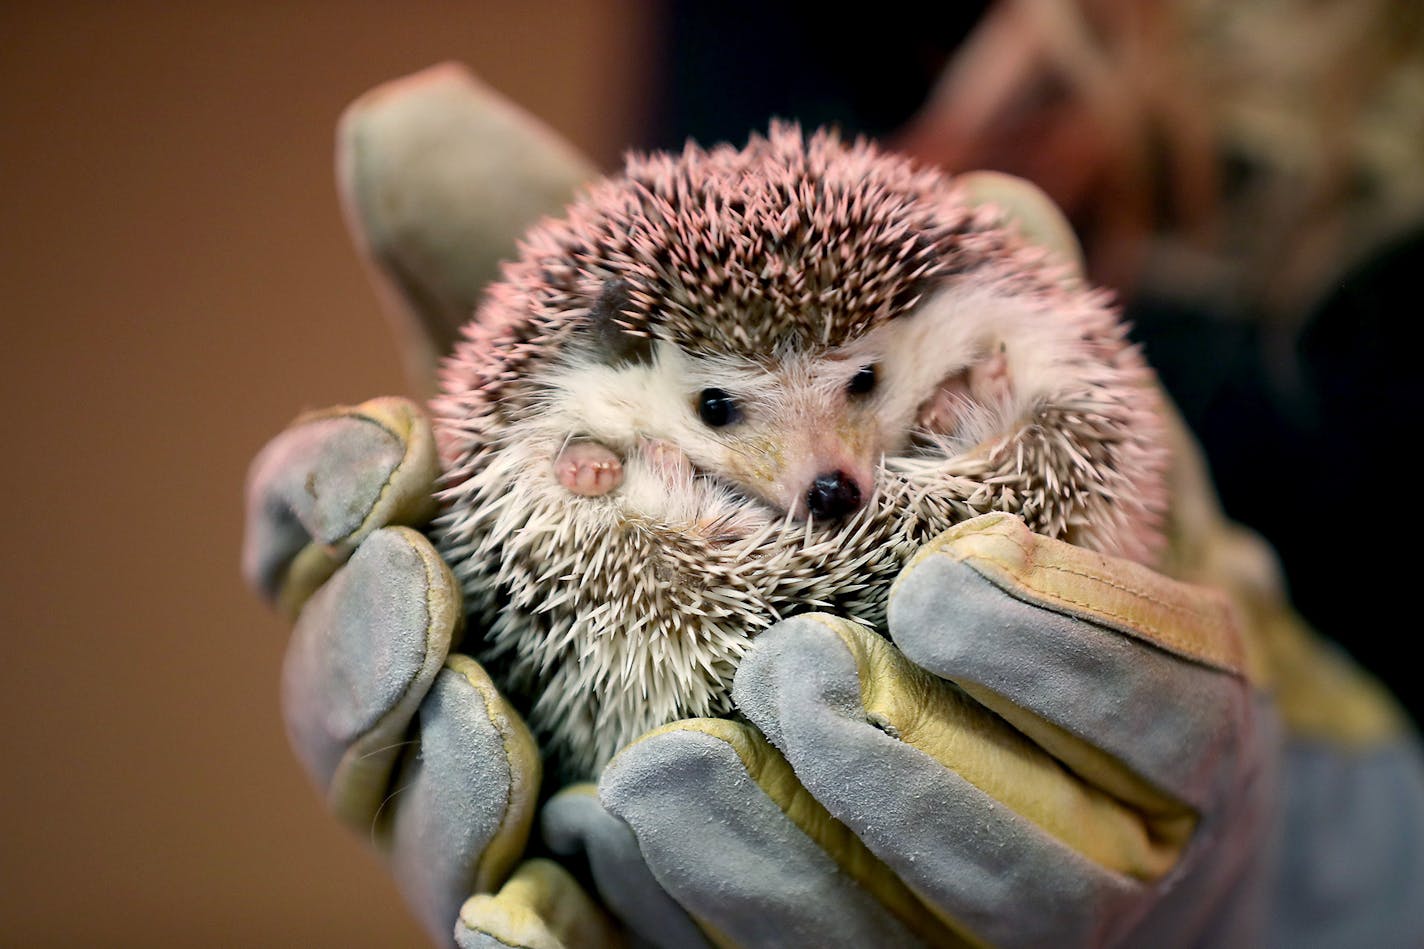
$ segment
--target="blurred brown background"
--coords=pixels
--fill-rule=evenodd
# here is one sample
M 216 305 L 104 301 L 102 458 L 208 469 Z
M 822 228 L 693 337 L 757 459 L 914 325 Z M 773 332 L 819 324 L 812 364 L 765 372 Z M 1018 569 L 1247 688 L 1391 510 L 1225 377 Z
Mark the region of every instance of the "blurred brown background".
M 939 87 L 918 112 L 952 53 L 976 24 L 988 0 L 860 19 L 826 16 L 824 4 L 751 1 L 539 0 L 395 5 L 376 1 L 0 3 L 0 388 L 18 453 L 0 484 L 14 511 L 0 628 L 9 637 L 0 663 L 0 946 L 419 945 L 424 940 L 373 856 L 327 816 L 286 748 L 276 690 L 287 628 L 244 588 L 237 573 L 245 467 L 258 448 L 301 410 L 406 390 L 393 340 L 344 230 L 335 195 L 331 159 L 335 123 L 343 106 L 373 85 L 450 58 L 474 71 L 610 168 L 626 145 L 675 147 L 687 136 L 741 142 L 773 114 L 884 137 L 959 170 L 933 121 L 967 113 L 944 89 L 994 93 L 979 80 Z M 1401 47 L 1416 99 L 1366 125 L 1402 162 L 1377 180 L 1394 186 L 1360 205 L 1363 223 L 1407 209 L 1412 237 L 1348 275 L 1338 250 L 1327 273 L 1333 291 L 1288 322 L 1221 279 L 1185 281 L 1195 296 L 1178 300 L 1147 269 L 1127 315 L 1211 458 L 1228 512 L 1263 531 L 1281 551 L 1298 605 L 1387 679 L 1423 719 L 1424 697 L 1407 654 L 1399 601 L 1389 593 L 1413 582 L 1413 561 L 1327 557 L 1321 546 L 1322 485 L 1417 427 L 1417 273 L 1424 264 L 1424 176 L 1415 131 L 1424 101 L 1424 23 L 1407 0 L 1330 6 L 1373 24 L 1375 8 L 1409 12 L 1415 28 Z M 1097 168 L 1104 131 L 1081 122 L 1063 77 L 1032 75 L 963 144 L 992 145 L 998 133 L 1011 157 L 1059 152 L 1027 146 L 1055 128 L 1074 132 L 1065 168 L 1082 178 Z M 1274 254 L 1239 186 L 1258 180 L 1287 195 L 1307 195 L 1258 154 L 1253 165 L 1225 135 L 1198 156 L 1225 187 L 1222 207 Z M 1102 173 L 1083 204 L 1088 216 L 1120 207 L 1123 174 Z M 1250 6 L 1268 16 L 1256 33 L 1282 56 L 1310 49 L 1276 41 L 1282 4 Z M 1304 109 L 1323 142 L 1351 141 L 1340 115 Z M 1341 44 L 1339 63 L 1353 69 L 1379 59 L 1373 46 Z M 1066 0 L 1054 9 L 1147 10 L 1138 4 Z M 1277 84 L 1286 100 L 1314 102 L 1293 72 Z M 1354 211 L 1353 202 L 1288 202 L 1296 210 Z M 1302 153 L 1293 139 L 1282 152 L 1293 166 Z
M 630 1 L 389 4 L 374 2 L 14 3 L 0 4 L 0 355 L 13 458 L 2 477 L 10 524 L 4 575 L 0 824 L 0 945 L 413 945 L 424 941 L 364 843 L 329 820 L 289 752 L 278 715 L 277 682 L 286 628 L 242 586 L 238 573 L 242 482 L 250 456 L 301 409 L 405 390 L 399 358 L 341 222 L 331 173 L 334 124 L 343 105 L 374 84 L 445 59 L 459 59 L 607 165 L 617 158 L 635 121 L 650 13 Z

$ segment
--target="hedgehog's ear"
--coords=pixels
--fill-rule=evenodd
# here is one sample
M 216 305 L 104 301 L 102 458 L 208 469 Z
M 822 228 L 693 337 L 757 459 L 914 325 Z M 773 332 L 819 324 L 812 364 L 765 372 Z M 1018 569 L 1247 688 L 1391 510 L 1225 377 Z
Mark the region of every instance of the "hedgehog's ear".
M 1051 252 L 1063 263 L 1070 265 L 1079 279 L 1086 275 L 1082 249 L 1065 215 L 1042 189 L 1025 179 L 995 171 L 976 171 L 955 176 L 954 180 L 964 191 L 971 206 L 992 205 L 1002 210 L 1024 239 Z
M 649 333 L 632 325 L 626 316 L 630 300 L 630 289 L 627 282 L 619 278 L 610 278 L 605 283 L 602 291 L 590 310 L 588 319 L 591 332 L 601 352 L 610 364 L 632 363 L 651 364 L 653 360 L 653 341 Z

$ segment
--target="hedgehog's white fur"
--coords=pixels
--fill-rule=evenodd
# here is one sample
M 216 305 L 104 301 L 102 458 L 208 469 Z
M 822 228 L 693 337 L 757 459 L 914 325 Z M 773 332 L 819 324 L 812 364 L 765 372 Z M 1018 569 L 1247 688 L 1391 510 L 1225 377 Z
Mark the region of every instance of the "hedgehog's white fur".
M 726 498 L 729 516 L 757 518 L 761 526 L 785 512 L 829 462 L 814 463 L 815 442 L 837 439 L 825 423 L 847 422 L 846 385 L 861 366 L 876 365 L 880 377 L 876 389 L 867 399 L 867 423 L 881 438 L 863 447 L 867 469 L 909 447 L 920 406 L 942 381 L 959 375 L 1000 349 L 1016 382 L 1005 391 L 1006 399 L 966 402 L 955 430 L 946 434 L 946 445 L 966 449 L 1006 430 L 1031 407 L 1069 389 L 1079 379 L 1086 345 L 1072 319 L 1045 322 L 1030 306 L 991 287 L 953 287 L 934 297 L 912 314 L 881 326 L 845 346 L 813 356 L 789 352 L 771 366 L 736 357 L 694 356 L 667 342 L 656 342 L 650 363 L 611 364 L 590 354 L 570 359 L 549 375 L 538 415 L 511 429 L 511 437 L 539 442 L 576 432 L 625 455 L 624 504 L 648 516 L 689 524 L 710 516 L 725 493 L 706 480 L 673 486 L 637 450 L 638 441 L 653 438 L 674 444 L 701 472 L 727 473 L 749 439 L 742 433 L 751 425 L 771 431 L 787 461 L 781 496 L 764 498 L 775 511 L 750 507 L 740 498 Z M 709 428 L 696 416 L 693 395 L 713 386 L 734 394 L 750 418 L 727 432 Z
M 1138 365 L 1104 366 L 1084 338 L 1084 322 L 1102 322 L 1101 309 L 1045 315 L 1038 306 L 988 287 L 952 288 L 926 302 L 916 314 L 880 326 L 829 359 L 796 358 L 771 370 L 729 358 L 695 357 L 659 342 L 653 364 L 613 366 L 586 358 L 548 368 L 543 410 L 512 426 L 492 463 L 470 485 L 482 500 L 450 523 L 450 536 L 481 536 L 478 549 L 457 549 L 456 563 L 498 565 L 477 589 L 483 609 L 495 614 L 487 640 L 494 656 L 510 656 L 516 683 L 541 682 L 531 717 L 581 773 L 595 770 L 623 744 L 652 727 L 679 717 L 726 713 L 731 673 L 753 634 L 785 612 L 805 608 L 837 608 L 873 625 L 884 617 L 878 594 L 915 543 L 968 516 L 994 509 L 1021 510 L 1060 486 L 1036 481 L 1043 459 L 1016 455 L 1026 444 L 1014 437 L 1044 406 L 1109 419 L 1105 434 L 1139 455 L 1135 465 L 1145 473 L 1161 467 L 1155 444 L 1155 397 Z M 882 367 L 874 411 L 889 434 L 874 500 L 843 528 L 798 522 L 718 478 L 718 438 L 695 415 L 695 395 L 707 386 L 761 394 L 763 410 L 799 382 L 804 400 L 830 409 L 854 371 L 868 361 Z M 1154 551 L 1153 489 L 1109 476 L 1093 487 L 1107 503 L 1063 507 L 1052 532 L 1107 552 L 1149 560 Z M 918 407 L 942 380 L 966 369 L 1001 343 L 1014 381 L 1006 401 L 968 404 L 957 431 L 911 440 Z M 625 457 L 623 486 L 607 498 L 574 498 L 556 480 L 551 463 L 573 431 L 613 448 Z M 692 457 L 697 470 L 668 469 L 641 453 L 638 442 L 651 438 L 669 441 Z M 1082 471 L 1097 480 L 1090 453 L 1046 428 L 1039 451 L 1061 453 L 1046 472 L 1082 456 Z M 896 544 L 882 532 L 897 517 L 911 516 L 921 527 Z M 1141 404 L 1096 405 L 1101 392 L 1135 392 Z M 510 596 L 504 612 L 487 598 Z M 775 585 L 758 579 L 785 570 Z M 540 621 L 540 635 L 530 635 L 530 618 Z
M 528 716 L 566 775 L 594 774 L 619 747 L 656 725 L 684 717 L 728 713 L 731 675 L 756 632 L 788 613 L 825 608 L 880 626 L 887 589 L 907 556 L 925 541 L 960 520 L 996 509 L 1019 514 L 1036 530 L 1102 551 L 1150 562 L 1158 548 L 1165 462 L 1158 400 L 1150 374 L 1103 295 L 1079 286 L 1029 247 L 1007 244 L 893 318 L 880 319 L 823 345 L 683 346 L 669 329 L 655 327 L 648 361 L 612 362 L 581 342 L 577 312 L 517 374 L 499 355 L 530 344 L 476 324 L 447 374 L 447 394 L 434 406 L 450 476 L 436 538 L 465 588 L 482 657 L 511 692 L 529 696 Z M 864 465 L 874 493 L 842 523 L 819 523 L 790 509 L 824 461 L 804 459 L 826 449 Z M 951 431 L 916 430 L 922 407 L 944 384 L 1000 353 L 1012 384 L 992 399 L 966 399 Z M 553 461 L 573 438 L 594 440 L 623 458 L 623 482 L 604 497 L 578 497 L 559 484 Z M 697 418 L 697 393 L 712 386 L 740 397 L 746 410 L 743 423 L 714 431 Z M 846 383 L 870 362 L 878 365 L 879 385 L 860 402 L 847 401 Z M 508 386 L 522 401 L 504 411 L 479 386 Z M 973 227 L 1007 242 L 1005 224 L 984 218 Z M 950 188 L 943 199 L 952 211 L 960 199 Z

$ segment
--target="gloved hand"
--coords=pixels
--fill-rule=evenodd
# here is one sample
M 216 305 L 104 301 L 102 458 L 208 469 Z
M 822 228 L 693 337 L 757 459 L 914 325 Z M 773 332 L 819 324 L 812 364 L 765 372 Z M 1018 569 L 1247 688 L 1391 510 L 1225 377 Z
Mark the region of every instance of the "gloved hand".
M 1282 600 L 1269 553 L 1257 539 L 1221 519 L 1190 445 L 1182 444 L 1174 484 L 1173 569 L 1212 586 L 1196 586 L 1031 534 L 1008 515 L 986 515 L 947 531 L 914 557 L 892 591 L 889 625 L 895 648 L 857 625 L 824 614 L 797 617 L 762 634 L 738 670 L 733 697 L 750 724 L 705 719 L 675 723 L 636 741 L 611 762 L 599 782 L 604 813 L 566 793 L 545 810 L 546 833 L 557 849 L 616 853 L 630 849 L 606 824 L 625 821 L 652 877 L 721 944 L 1146 945 L 1414 946 L 1424 941 L 1424 775 L 1417 741 L 1379 688 L 1306 631 Z M 600 878 L 603 893 L 621 887 Z
M 1284 907 L 1308 934 L 1411 937 L 1409 908 L 1419 892 L 1424 795 L 1415 748 L 1388 705 L 1345 664 L 1333 661 L 1290 618 L 1252 544 L 1221 523 L 1202 484 L 1176 491 L 1173 574 L 1230 592 L 1225 598 L 1039 538 L 1023 539 L 1005 519 L 962 525 L 918 557 L 896 589 L 890 631 L 902 652 L 835 618 L 803 617 L 763 635 L 737 680 L 736 697 L 757 729 L 727 721 L 675 723 L 632 745 L 609 767 L 598 793 L 586 786 L 559 793 L 543 811 L 544 837 L 561 854 L 583 850 L 603 900 L 636 931 L 663 945 L 696 945 L 703 937 L 732 944 L 936 942 L 1176 943 L 1297 934 L 1281 924 Z M 545 924 L 561 911 L 587 907 L 570 887 L 539 889 L 560 872 L 540 863 L 532 881 L 518 875 L 500 895 L 466 902 L 461 940 L 483 939 L 481 918 L 528 924 L 542 935 L 503 944 L 533 944 L 583 928 Z M 1311 773 L 1299 781 L 1295 738 L 1282 742 L 1272 691 L 1288 723 L 1354 741 L 1352 755 L 1317 742 Z M 448 844 L 430 836 L 425 862 L 395 871 L 443 881 L 444 906 L 458 899 Z M 413 313 L 435 295 L 387 264 L 387 277 Z M 1367 899 L 1340 900 L 1342 879 L 1327 872 L 1344 858 Z M 479 211 L 438 200 L 420 205 L 459 218 Z M 1276 843 L 1303 862 L 1279 873 Z M 1333 837 L 1351 845 L 1325 859 L 1321 844 Z M 1323 696 L 1328 715 L 1314 714 L 1301 696 Z M 391 233 L 356 216 L 364 234 Z M 437 218 L 429 233 L 454 233 Z M 445 281 L 438 265 L 424 281 Z
M 528 730 L 475 661 L 449 651 L 458 639 L 463 615 L 457 583 L 425 537 L 414 529 L 431 513 L 436 464 L 429 422 L 419 408 L 404 399 L 378 399 L 359 406 L 306 414 L 270 443 L 255 460 L 250 473 L 244 571 L 252 584 L 297 619 L 283 672 L 284 715 L 293 747 L 333 812 L 382 852 L 413 909 L 439 944 L 451 941 L 461 904 L 472 894 L 482 894 L 465 910 L 460 940 L 465 945 L 602 945 L 613 938 L 607 920 L 561 867 L 544 859 L 514 867 L 524 851 L 541 780 L 538 751 Z
M 382 852 L 409 903 L 436 942 L 476 946 L 594 946 L 616 941 L 608 920 L 563 869 L 547 859 L 521 863 L 541 781 L 538 752 L 526 727 L 475 661 L 452 652 L 464 619 L 458 586 L 425 537 L 416 530 L 434 513 L 435 449 L 429 422 L 421 409 L 405 399 L 379 399 L 301 416 L 263 450 L 250 468 L 243 568 L 249 583 L 296 621 L 283 672 L 284 713 L 293 747 L 333 812 Z M 389 300 L 401 302 L 402 331 L 413 375 L 426 388 L 434 356 L 473 308 L 474 297 L 523 229 L 538 215 L 562 206 L 576 182 L 591 174 L 584 163 L 528 117 L 489 94 L 457 67 L 446 66 L 373 93 L 350 108 L 341 131 L 342 197 Z M 405 183 L 439 181 L 436 191 Z
M 894 646 L 859 625 L 827 615 L 807 615 L 779 624 L 761 636 L 737 672 L 733 698 L 753 726 L 723 721 L 679 722 L 635 742 L 610 763 L 599 785 L 604 806 L 629 824 L 655 876 L 699 919 L 734 943 L 857 944 L 875 942 L 1025 946 L 1258 944 L 1278 787 L 1278 725 L 1223 595 L 1033 534 L 1009 515 L 986 515 L 952 529 L 929 544 L 908 564 L 891 595 L 889 625 Z

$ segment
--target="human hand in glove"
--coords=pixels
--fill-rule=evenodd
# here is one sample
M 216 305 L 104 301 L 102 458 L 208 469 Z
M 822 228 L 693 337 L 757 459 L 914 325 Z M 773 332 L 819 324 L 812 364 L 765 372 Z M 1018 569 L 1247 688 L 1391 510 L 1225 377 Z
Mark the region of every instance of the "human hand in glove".
M 1259 888 L 1273 837 L 1279 758 L 1276 716 L 1254 682 L 1252 664 L 1224 596 L 1034 534 L 1009 515 L 988 515 L 958 526 L 927 545 L 906 568 L 890 595 L 889 642 L 857 624 L 819 613 L 785 621 L 761 636 L 737 672 L 733 698 L 751 725 L 722 721 L 679 722 L 635 742 L 610 763 L 599 784 L 602 803 L 631 827 L 654 875 L 698 919 L 736 944 L 873 944 L 1107 946 L 1137 937 L 1151 945 L 1227 944 L 1260 934 Z
M 534 945 L 553 938 L 569 946 L 606 944 L 612 937 L 607 920 L 565 872 L 547 860 L 519 864 L 525 848 L 540 784 L 539 755 L 528 730 L 475 661 L 449 651 L 457 643 L 463 616 L 458 585 L 427 539 L 415 529 L 431 512 L 436 463 L 429 421 L 415 404 L 402 399 L 378 399 L 359 406 L 307 414 L 272 441 L 256 459 L 250 472 L 244 570 L 250 582 L 296 620 L 283 671 L 283 710 L 293 748 L 333 812 L 380 850 L 416 914 L 439 944 L 452 941 L 460 906 L 472 894 L 501 893 L 470 908 L 469 925 L 504 937 L 492 945 Z
M 1352 871 L 1406 898 L 1381 900 L 1381 889 L 1332 916 L 1399 936 L 1419 880 L 1417 818 L 1424 811 L 1412 743 L 1398 740 L 1391 711 L 1347 666 L 1321 661 L 1318 647 L 1288 621 L 1283 606 L 1256 588 L 1218 594 L 1020 532 L 1011 520 L 979 520 L 945 535 L 915 560 L 895 590 L 890 633 L 898 648 L 834 617 L 802 617 L 764 634 L 737 678 L 736 699 L 755 728 L 727 721 L 678 722 L 635 743 L 608 767 L 597 795 L 587 787 L 566 790 L 544 809 L 544 833 L 557 851 L 584 850 L 601 896 L 634 931 L 663 944 L 689 945 L 703 937 L 730 944 L 1037 943 L 1065 944 L 1221 942 L 1279 933 L 1280 907 L 1291 905 L 1297 919 L 1324 918 L 1340 881 L 1308 871 L 1310 887 L 1281 888 L 1272 856 L 1292 813 L 1320 813 L 1329 794 L 1314 794 L 1302 810 L 1278 783 L 1282 743 L 1268 690 L 1281 694 L 1280 669 L 1346 707 L 1359 758 L 1338 760 L 1333 788 L 1367 790 L 1327 824 L 1347 840 L 1372 803 L 1389 799 L 1406 819 L 1394 848 L 1354 847 Z M 518 876 L 499 894 L 466 902 L 461 940 L 499 938 L 481 920 L 526 924 L 545 938 L 612 938 L 598 923 L 568 923 L 587 902 L 551 864 L 540 863 L 532 881 Z M 1177 493 L 1177 574 L 1210 584 L 1249 586 L 1260 573 L 1207 517 L 1193 525 L 1191 494 Z M 369 248 L 409 312 L 428 313 L 444 264 L 419 277 L 390 261 L 423 260 L 419 242 L 358 215 Z M 461 898 L 445 833 L 428 833 L 423 860 L 396 864 L 395 871 L 419 905 L 419 881 L 440 880 L 442 915 Z M 416 235 L 451 233 L 438 214 L 464 214 L 457 202 L 438 202 Z M 457 784 L 463 766 L 432 768 L 433 744 L 421 751 L 422 771 L 442 771 Z M 1306 845 L 1308 867 L 1323 866 L 1319 850 Z M 1380 741 L 1400 753 L 1371 757 Z M 1290 840 L 1318 839 L 1304 826 Z
M 522 861 L 540 784 L 539 754 L 527 729 L 475 661 L 455 653 L 463 618 L 458 585 L 419 529 L 433 512 L 436 456 L 429 420 L 413 402 L 391 398 L 303 415 L 264 449 L 250 469 L 243 567 L 250 584 L 296 621 L 282 676 L 284 714 L 293 748 L 334 813 L 379 849 L 418 918 L 440 945 L 591 946 L 615 941 L 607 919 L 560 867 L 548 860 Z M 527 117 L 490 96 L 455 67 L 441 67 L 356 102 L 342 127 L 343 193 L 366 252 L 378 263 L 390 301 L 401 301 L 402 336 L 417 385 L 424 387 L 435 354 L 470 310 L 480 287 L 534 216 L 560 207 L 589 169 Z M 429 188 L 402 188 L 405 180 L 455 182 L 432 207 Z M 460 906 L 475 893 L 459 929 Z
M 603 809 L 568 791 L 545 809 L 546 835 L 561 849 L 616 853 L 635 847 L 652 876 L 717 942 L 737 945 L 1412 946 L 1424 941 L 1424 778 L 1417 741 L 1379 688 L 1304 629 L 1281 598 L 1269 552 L 1252 536 L 1222 520 L 1181 430 L 1172 522 L 1173 571 L 1208 585 L 1193 584 L 1035 535 L 1007 515 L 986 515 L 947 531 L 913 558 L 892 590 L 888 623 L 893 645 L 853 623 L 823 614 L 798 617 L 763 633 L 737 671 L 733 697 L 750 724 L 716 720 L 678 721 L 635 742 L 609 764 L 597 788 Z M 612 830 L 620 821 L 633 832 L 631 845 Z

